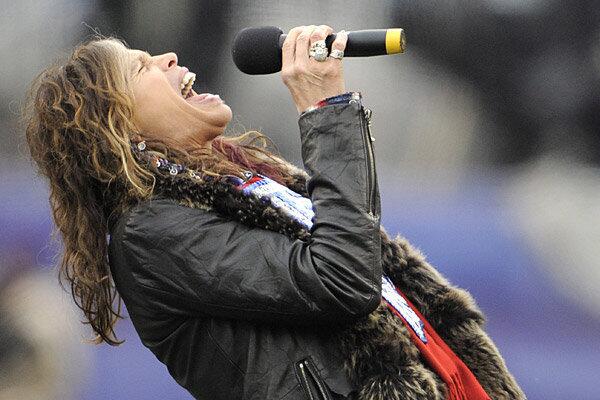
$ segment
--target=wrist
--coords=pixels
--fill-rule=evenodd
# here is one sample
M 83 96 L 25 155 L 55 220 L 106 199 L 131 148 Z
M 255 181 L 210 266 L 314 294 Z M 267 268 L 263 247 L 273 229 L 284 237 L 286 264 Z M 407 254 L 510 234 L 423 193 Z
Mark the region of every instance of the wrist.
M 311 105 L 302 111 L 301 110 L 300 115 L 328 105 L 337 104 L 347 104 L 353 102 L 362 103 L 362 96 L 361 92 L 357 91 L 348 91 L 348 92 L 325 98 Z

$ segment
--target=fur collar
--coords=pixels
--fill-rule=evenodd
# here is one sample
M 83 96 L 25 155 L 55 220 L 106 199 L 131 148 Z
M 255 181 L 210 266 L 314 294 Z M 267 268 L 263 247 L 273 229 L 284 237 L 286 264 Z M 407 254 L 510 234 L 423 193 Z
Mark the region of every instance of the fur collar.
M 472 371 L 492 399 L 525 399 L 525 396 L 508 370 L 496 347 L 482 329 L 484 317 L 467 291 L 451 286 L 403 237 L 390 238 L 385 229 L 380 227 L 383 272 L 393 281 L 413 303 L 447 343 Z M 446 397 L 444 383 L 425 364 L 407 329 L 385 304 L 381 304 L 376 310 L 356 324 L 335 333 L 344 359 L 344 371 L 355 390 L 354 400 L 442 399 Z M 171 198 L 186 206 L 208 209 L 248 225 L 275 231 L 296 239 L 307 240 L 311 235 L 304 227 L 275 208 L 256 199 L 244 196 L 229 184 L 220 180 L 210 180 L 197 183 L 180 176 L 157 175 L 157 190 L 163 196 Z M 295 181 L 288 187 L 307 198 L 306 183 L 308 176 L 304 170 L 284 161 L 286 167 Z

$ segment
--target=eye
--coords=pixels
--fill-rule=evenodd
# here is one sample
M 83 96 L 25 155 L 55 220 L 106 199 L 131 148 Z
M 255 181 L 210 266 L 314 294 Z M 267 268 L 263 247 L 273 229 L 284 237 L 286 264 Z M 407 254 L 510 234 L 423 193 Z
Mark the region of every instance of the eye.
M 140 64 L 140 68 L 138 70 L 138 74 L 141 73 L 144 68 L 148 68 L 150 64 L 150 62 L 149 58 L 145 57 L 140 57 L 139 60 Z

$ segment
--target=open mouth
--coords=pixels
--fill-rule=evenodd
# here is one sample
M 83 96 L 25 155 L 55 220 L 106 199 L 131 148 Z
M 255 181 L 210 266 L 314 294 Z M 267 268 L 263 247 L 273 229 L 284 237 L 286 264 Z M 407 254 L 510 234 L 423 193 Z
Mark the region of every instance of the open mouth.
M 193 83 L 195 82 L 196 76 L 193 72 L 187 72 L 185 73 L 183 78 L 180 84 L 180 88 L 182 96 L 187 99 L 193 95 L 192 90 Z
M 196 74 L 192 72 L 187 71 L 184 75 L 181 82 L 179 86 L 182 96 L 186 101 L 202 103 L 212 101 L 218 101 L 223 102 L 218 94 L 204 93 L 199 94 L 194 91 L 192 87 L 194 83 L 196 78 Z

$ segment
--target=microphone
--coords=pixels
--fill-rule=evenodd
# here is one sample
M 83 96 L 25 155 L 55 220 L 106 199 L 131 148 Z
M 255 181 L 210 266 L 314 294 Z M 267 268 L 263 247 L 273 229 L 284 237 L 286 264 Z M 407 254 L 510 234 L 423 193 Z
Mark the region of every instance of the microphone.
M 287 36 L 280 28 L 273 26 L 265 26 L 261 27 L 250 27 L 243 29 L 236 34 L 232 47 L 232 55 L 235 65 L 244 73 L 254 75 L 275 73 L 281 71 L 282 65 L 282 46 Z M 404 31 L 400 28 L 392 28 L 390 29 L 380 29 L 349 31 L 347 43 L 344 52 L 344 57 L 361 57 L 403 53 L 406 45 Z M 336 33 L 326 36 L 325 42 L 329 51 L 331 51 L 331 46 L 336 37 Z

